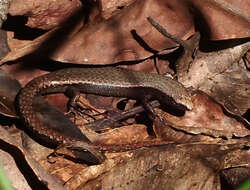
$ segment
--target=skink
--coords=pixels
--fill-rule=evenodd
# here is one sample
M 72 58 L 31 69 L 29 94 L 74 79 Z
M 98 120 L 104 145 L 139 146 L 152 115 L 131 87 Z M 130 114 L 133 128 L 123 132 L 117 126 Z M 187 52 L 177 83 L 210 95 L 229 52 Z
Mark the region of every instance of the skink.
M 131 71 L 126 69 L 111 67 L 106 67 L 102 68 L 69 68 L 56 71 L 36 78 L 29 82 L 21 91 L 17 100 L 20 117 L 31 129 L 39 134 L 47 137 L 59 144 L 82 139 L 73 139 L 55 130 L 50 128 L 40 121 L 34 110 L 33 101 L 35 97 L 49 93 L 64 93 L 68 87 L 72 86 L 78 89 L 82 92 L 87 93 L 106 96 L 125 97 L 142 100 L 156 99 L 162 104 L 174 104 L 183 108 L 192 109 L 193 105 L 189 93 L 183 85 L 176 81 L 158 74 Z M 104 147 L 103 150 L 107 150 L 110 148 Z

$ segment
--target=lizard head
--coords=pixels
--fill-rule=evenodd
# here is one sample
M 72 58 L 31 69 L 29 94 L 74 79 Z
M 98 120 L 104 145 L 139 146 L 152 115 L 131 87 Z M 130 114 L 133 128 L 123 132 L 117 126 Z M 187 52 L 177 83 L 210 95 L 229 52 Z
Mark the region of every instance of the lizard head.
M 192 99 L 190 95 L 182 95 L 184 94 L 180 95 L 179 96 L 174 98 L 175 102 L 180 105 L 185 107 L 186 109 L 191 110 L 193 109 L 193 104 Z

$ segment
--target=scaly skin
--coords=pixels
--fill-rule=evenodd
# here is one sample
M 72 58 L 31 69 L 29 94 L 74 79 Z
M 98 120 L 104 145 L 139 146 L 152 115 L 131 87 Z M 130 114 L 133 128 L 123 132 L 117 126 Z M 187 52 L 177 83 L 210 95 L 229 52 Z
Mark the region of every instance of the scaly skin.
M 189 93 L 183 85 L 176 81 L 161 75 L 151 73 L 137 72 L 119 68 L 109 67 L 102 68 L 70 68 L 57 71 L 35 78 L 24 87 L 21 91 L 18 98 L 18 108 L 20 116 L 24 121 L 31 129 L 39 134 L 49 138 L 59 144 L 81 140 L 89 142 L 85 136 L 81 139 L 73 139 L 55 130 L 48 127 L 38 119 L 33 108 L 33 101 L 36 96 L 48 93 L 63 92 L 70 86 L 78 88 L 81 92 L 94 94 L 98 95 L 120 97 L 125 97 L 142 100 L 155 99 L 159 100 L 161 104 L 174 104 L 183 108 L 192 109 L 193 105 Z M 111 151 L 110 146 L 107 151 Z

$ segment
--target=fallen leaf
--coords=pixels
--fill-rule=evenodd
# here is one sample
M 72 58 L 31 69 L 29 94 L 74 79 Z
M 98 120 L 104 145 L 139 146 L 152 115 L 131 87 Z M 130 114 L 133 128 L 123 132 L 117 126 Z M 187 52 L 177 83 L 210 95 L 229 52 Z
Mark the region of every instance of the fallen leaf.
M 238 121 L 234 118 L 226 115 L 223 109 L 220 104 L 216 103 L 214 100 L 204 93 L 200 92 L 196 92 L 192 97 L 194 105 L 193 110 L 187 111 L 183 117 L 177 117 L 161 111 L 159 114 L 165 119 L 167 124 L 178 130 L 184 131 L 190 134 L 199 134 L 206 135 L 214 137 L 224 137 L 229 138 L 238 137 L 242 137 L 250 135 L 250 130 L 242 123 Z

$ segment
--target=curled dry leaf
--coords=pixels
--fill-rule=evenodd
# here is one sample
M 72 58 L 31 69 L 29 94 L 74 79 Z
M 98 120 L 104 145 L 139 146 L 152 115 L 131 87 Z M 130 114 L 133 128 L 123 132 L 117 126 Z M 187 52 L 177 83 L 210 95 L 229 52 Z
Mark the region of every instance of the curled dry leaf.
M 160 23 L 172 34 L 185 39 L 189 37 L 193 32 L 193 16 L 197 17 L 196 21 L 202 33 L 203 38 L 209 39 L 224 39 L 249 36 L 249 4 L 247 1 L 238 3 L 234 1 L 223 1 L 219 2 L 214 0 L 204 1 L 188 0 L 183 3 L 176 1 L 169 0 L 162 2 L 163 1 L 137 1 L 130 6 L 123 9 L 120 14 L 115 16 L 108 20 L 96 25 L 91 23 L 74 36 L 70 38 L 62 38 L 68 41 L 61 47 L 53 47 L 57 50 L 52 58 L 59 61 L 68 62 L 72 62 L 82 64 L 109 64 L 113 62 L 119 61 L 144 59 L 153 55 L 152 50 L 160 50 L 167 47 L 170 47 L 172 42 L 167 40 L 154 30 L 146 20 L 147 17 L 150 16 Z M 54 16 L 65 20 L 65 15 L 74 10 L 73 6 L 78 6 L 79 0 L 69 1 L 38 1 L 35 3 L 27 3 L 32 0 L 22 1 L 16 0 L 12 2 L 14 8 L 10 8 L 10 13 L 14 15 L 24 15 L 28 12 L 34 13 L 38 12 L 38 17 L 40 17 L 38 10 L 43 8 L 45 16 L 44 18 L 52 17 L 48 23 L 54 23 L 59 24 L 53 19 L 54 9 L 58 10 L 58 15 Z M 35 50 L 43 41 L 41 38 L 28 43 L 25 48 L 16 50 L 12 49 L 13 52 L 9 55 L 2 62 L 16 59 L 28 54 Z M 136 30 L 137 34 L 147 43 L 149 47 L 141 47 L 131 35 L 131 30 Z M 99 4 L 104 7 L 109 7 L 109 3 L 103 1 Z M 70 11 L 61 11 L 68 8 L 66 7 L 71 7 Z M 37 10 L 33 10 L 33 5 L 37 5 Z M 45 21 L 39 18 L 39 22 L 35 22 L 32 24 Z M 47 38 L 51 35 L 45 35 L 43 39 Z M 46 14 L 52 10 L 53 14 Z M 46 21 L 43 27 L 47 27 Z M 125 4 L 131 1 L 124 1 Z M 59 6 L 55 8 L 52 6 Z M 223 16 L 223 23 L 221 21 Z M 81 51 L 74 51 L 76 49 Z M 192 13 L 190 11 L 191 7 Z
M 164 23 L 164 26 L 168 28 L 170 32 L 181 38 L 188 38 L 193 31 L 193 23 L 192 18 L 185 4 L 181 4 L 174 1 L 170 1 L 166 4 L 161 1 L 150 0 L 148 1 L 137 1 L 125 9 L 118 15 L 116 15 L 108 20 L 95 25 L 90 25 L 86 28 L 81 30 L 72 38 L 62 46 L 53 54 L 52 58 L 58 61 L 65 62 L 70 62 L 82 64 L 109 64 L 120 61 L 124 61 L 144 59 L 153 55 L 152 51 L 158 51 L 168 46 L 171 42 L 160 34 L 147 22 L 146 18 L 149 16 L 156 18 L 159 22 Z M 175 7 L 174 11 L 168 7 Z M 143 46 L 146 42 L 147 46 Z M 80 51 L 75 51 L 76 48 Z
M 214 155 L 225 155 L 230 148 L 225 146 L 223 151 L 223 145 L 208 145 L 198 144 L 196 145 L 186 145 L 179 147 L 175 145 L 168 145 L 165 147 L 147 149 L 135 152 L 131 157 L 123 157 L 123 162 L 117 158 L 108 160 L 101 165 L 87 168 L 69 181 L 65 186 L 69 189 L 79 189 L 83 190 L 88 189 L 94 189 L 99 186 L 103 189 L 163 189 L 183 189 L 181 190 L 190 189 L 220 189 L 220 182 L 217 170 L 220 169 L 222 162 L 219 157 L 212 159 Z M 198 158 L 191 155 L 195 155 L 199 152 Z M 209 150 L 209 155 L 207 150 L 203 148 L 206 146 Z M 197 175 L 198 172 L 201 175 Z
M 186 144 L 184 143 L 200 142 L 217 143 L 217 141 L 215 141 L 214 137 L 209 136 L 201 134 L 195 134 L 188 133 L 184 130 L 176 130 L 176 128 L 172 127 L 172 123 L 170 122 L 165 122 L 164 125 L 160 121 L 156 119 L 153 126 L 154 132 L 158 138 L 170 141 L 177 143 Z M 161 114 L 161 113 L 162 112 L 158 113 Z
M 5 164 L 5 167 L 7 167 L 23 171 L 30 171 L 29 176 L 17 173 L 13 176 L 10 177 L 11 181 L 13 181 L 14 187 L 18 187 L 15 189 L 23 189 L 22 186 L 26 186 L 26 182 L 25 184 L 23 177 L 28 181 L 33 178 L 33 184 L 29 184 L 31 187 L 31 189 L 36 188 L 44 188 L 45 186 L 42 182 L 46 182 L 46 188 L 53 189 L 63 190 L 64 188 L 62 184 L 58 183 L 57 179 L 53 177 L 43 168 L 40 165 L 32 156 L 23 146 L 22 143 L 23 143 L 20 137 L 20 135 L 13 137 L 13 134 L 10 134 L 10 132 L 6 130 L 1 126 L 0 127 L 0 133 L 1 139 L 4 143 L 0 144 L 0 149 L 4 150 L 8 152 L 14 157 L 16 162 L 12 164 L 16 164 L 14 165 L 10 165 L 13 163 L 9 162 L 8 164 L 11 164 L 7 166 Z M 30 167 L 32 169 L 32 173 L 28 168 Z M 37 175 L 36 179 L 33 175 Z M 27 186 L 25 189 L 29 189 Z M 16 177 L 17 178 L 12 178 L 12 177 Z
M 47 30 L 50 29 L 54 28 L 58 26 L 64 21 L 75 11 L 80 7 L 82 6 L 82 4 L 80 0 L 49 0 L 45 1 L 41 0 L 13 0 L 9 9 L 9 14 L 13 16 L 21 15 L 26 16 L 28 17 L 28 21 L 26 25 L 33 28 L 39 28 Z
M 236 38 L 242 38 L 250 36 L 250 14 L 249 10 L 250 6 L 250 1 L 230 0 L 208 0 L 204 1 L 194 0 L 188 0 L 185 2 L 189 2 L 197 19 L 197 25 L 200 31 L 202 31 L 202 35 L 209 39 L 216 40 Z
M 24 189 L 31 190 L 31 189 L 28 185 L 28 184 L 18 167 L 13 157 L 9 154 L 8 149 L 10 150 L 11 149 L 11 145 L 17 146 L 21 146 L 20 145 L 17 141 L 17 138 L 13 138 L 13 134 L 9 133 L 1 124 L 0 126 L 0 133 L 1 141 L 3 141 L 6 143 L 1 143 L 0 146 L 0 159 L 1 167 L 3 167 L 3 170 L 5 174 L 11 182 L 11 186 L 16 189 Z
M 214 52 L 207 53 L 203 53 L 201 52 L 197 53 L 196 57 L 191 65 L 187 74 L 178 80 L 181 82 L 187 87 L 191 86 L 197 89 L 198 88 L 203 84 L 210 79 L 212 79 L 218 74 L 224 72 L 230 67 L 234 64 L 238 62 L 247 51 L 250 47 L 250 42 L 248 42 L 234 47 Z
M 196 92 L 196 94 L 192 97 L 194 105 L 193 111 L 187 111 L 183 117 L 176 117 L 165 112 L 159 113 L 165 118 L 166 122 L 174 128 L 180 130 L 184 131 L 191 134 L 201 134 L 210 136 L 215 137 L 225 137 L 229 138 L 236 137 L 242 137 L 250 135 L 250 130 L 245 127 L 242 123 L 231 117 L 225 114 L 225 113 L 221 106 L 217 103 L 214 100 L 204 93 L 200 92 Z
M 250 47 L 250 42 L 249 42 L 230 48 L 214 52 L 204 53 L 198 52 L 194 60 L 191 64 L 187 73 L 178 79 L 187 87 L 192 87 L 203 91 L 210 95 L 219 102 L 232 112 L 240 115 L 244 113 L 249 107 L 250 88 L 249 84 L 249 72 L 241 60 L 243 55 L 245 54 Z M 233 105 L 230 107 L 226 105 Z M 236 108 L 236 111 L 233 109 Z
M 244 64 L 240 64 L 234 66 L 223 73 L 221 73 L 215 76 L 199 89 L 202 89 L 203 91 L 208 93 L 222 104 L 224 105 L 225 109 L 231 113 L 237 116 L 243 115 L 250 107 L 250 103 L 249 99 L 250 95 L 250 73 L 244 68 Z
M 50 49 L 48 53 L 53 60 L 64 62 L 68 62 L 80 64 L 95 64 L 100 65 L 107 64 L 111 64 L 115 62 L 133 60 L 142 60 L 151 56 L 156 52 L 168 47 L 173 47 L 174 43 L 164 37 L 157 31 L 148 22 L 146 18 L 150 16 L 156 19 L 159 23 L 164 23 L 164 27 L 168 28 L 169 32 L 184 39 L 188 38 L 194 32 L 193 19 L 186 5 L 173 1 L 168 1 L 166 4 L 161 1 L 150 0 L 148 1 L 137 1 L 128 7 L 123 9 L 120 14 L 100 23 L 95 24 L 91 23 L 79 29 L 73 36 L 62 35 L 63 32 L 61 32 L 54 34 L 46 34 L 20 48 L 15 50 L 8 55 L 1 61 L 2 63 L 7 61 L 14 60 L 23 56 L 31 53 L 36 50 L 44 43 L 52 37 L 54 37 L 61 42 L 59 47 L 55 47 L 56 42 L 46 43 L 46 50 Z M 62 31 L 68 31 L 66 29 Z

